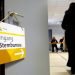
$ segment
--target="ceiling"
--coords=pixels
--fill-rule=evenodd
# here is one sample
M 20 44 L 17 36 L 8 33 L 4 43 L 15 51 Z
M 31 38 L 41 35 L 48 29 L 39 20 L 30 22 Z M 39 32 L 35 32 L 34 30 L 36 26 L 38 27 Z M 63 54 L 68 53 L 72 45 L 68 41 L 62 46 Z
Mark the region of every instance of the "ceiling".
M 60 25 L 62 21 L 65 11 L 68 9 L 69 5 L 71 2 L 75 2 L 75 0 L 48 0 L 48 21 L 49 25 Z

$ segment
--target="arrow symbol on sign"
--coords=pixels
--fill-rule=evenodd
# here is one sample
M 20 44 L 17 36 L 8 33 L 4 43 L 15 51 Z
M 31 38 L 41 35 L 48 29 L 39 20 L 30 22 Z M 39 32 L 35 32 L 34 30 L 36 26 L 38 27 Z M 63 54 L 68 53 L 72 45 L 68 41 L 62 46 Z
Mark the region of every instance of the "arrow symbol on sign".
M 20 57 L 23 57 L 24 53 L 23 49 L 21 49 L 21 52 L 16 52 L 15 54 L 16 56 L 19 55 L 23 55 Z

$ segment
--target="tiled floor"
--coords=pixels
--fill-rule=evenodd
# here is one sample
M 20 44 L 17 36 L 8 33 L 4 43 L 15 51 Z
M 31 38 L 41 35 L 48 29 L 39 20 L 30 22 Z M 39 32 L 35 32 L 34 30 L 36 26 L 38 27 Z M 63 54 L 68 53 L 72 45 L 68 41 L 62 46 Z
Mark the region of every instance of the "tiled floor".
M 51 53 L 50 51 L 49 55 L 50 59 L 50 75 L 71 75 L 70 72 L 70 68 L 66 66 L 67 61 L 68 57 L 68 56 L 67 52 Z

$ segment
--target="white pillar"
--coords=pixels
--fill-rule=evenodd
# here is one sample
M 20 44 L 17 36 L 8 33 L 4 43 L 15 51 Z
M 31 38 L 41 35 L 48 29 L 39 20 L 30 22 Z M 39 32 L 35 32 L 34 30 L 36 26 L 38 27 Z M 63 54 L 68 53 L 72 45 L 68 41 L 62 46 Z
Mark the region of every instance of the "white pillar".
M 5 72 L 6 74 L 4 75 L 49 75 L 49 54 L 48 39 L 48 15 L 47 4 L 47 0 L 5 0 L 5 14 L 9 11 L 13 11 L 23 15 L 25 17 L 23 18 L 18 17 L 22 26 L 25 28 L 26 32 L 26 49 L 27 55 L 25 59 L 17 62 L 6 64 L 5 68 Z

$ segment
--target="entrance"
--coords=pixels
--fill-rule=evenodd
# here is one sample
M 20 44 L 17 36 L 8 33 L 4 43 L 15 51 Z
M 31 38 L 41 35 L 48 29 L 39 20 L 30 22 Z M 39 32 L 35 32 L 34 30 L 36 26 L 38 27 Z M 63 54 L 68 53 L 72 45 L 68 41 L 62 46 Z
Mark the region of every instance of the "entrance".
M 4 17 L 4 0 L 0 0 L 0 22 Z M 0 75 L 5 75 L 5 64 L 1 64 L 3 65 L 0 65 Z

